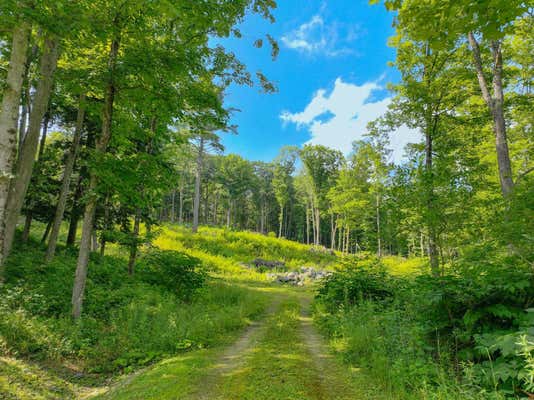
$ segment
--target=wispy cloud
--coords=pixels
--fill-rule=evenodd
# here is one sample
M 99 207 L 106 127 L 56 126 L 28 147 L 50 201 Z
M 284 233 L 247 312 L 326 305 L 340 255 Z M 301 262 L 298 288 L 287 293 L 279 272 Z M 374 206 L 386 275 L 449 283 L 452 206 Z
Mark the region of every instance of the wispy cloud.
M 326 21 L 324 16 L 320 15 L 324 10 L 324 6 L 320 13 L 314 16 L 308 21 L 302 24 L 298 27 L 282 36 L 281 41 L 286 47 L 308 55 L 323 55 L 333 57 L 349 54 L 357 54 L 351 45 L 361 36 L 362 31 L 359 25 L 355 24 L 350 25 L 336 21 Z
M 367 132 L 368 123 L 383 115 L 391 101 L 390 96 L 376 101 L 370 101 L 373 93 L 384 88 L 379 85 L 379 81 L 367 82 L 362 85 L 347 83 L 338 77 L 335 82 L 333 90 L 328 94 L 325 89 L 318 90 L 303 111 L 295 113 L 284 111 L 280 116 L 284 124 L 293 123 L 299 128 L 306 128 L 312 137 L 307 143 L 324 145 L 341 151 L 346 154 L 350 153 L 352 149 L 352 142 L 362 138 Z M 419 142 L 421 138 L 420 133 L 404 126 L 390 135 L 390 146 L 392 150 L 392 161 L 398 164 L 402 162 L 404 155 L 404 148 L 406 144 Z

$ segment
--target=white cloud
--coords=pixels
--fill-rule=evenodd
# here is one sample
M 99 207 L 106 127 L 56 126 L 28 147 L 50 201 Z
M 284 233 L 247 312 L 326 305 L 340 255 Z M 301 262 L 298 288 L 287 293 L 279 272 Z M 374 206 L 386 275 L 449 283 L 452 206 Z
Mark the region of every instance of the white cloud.
M 370 101 L 373 92 L 383 88 L 376 82 L 367 82 L 360 86 L 344 82 L 340 77 L 335 82 L 333 90 L 329 95 L 325 89 L 318 90 L 311 101 L 303 111 L 295 113 L 285 111 L 279 116 L 284 123 L 294 123 L 299 128 L 306 128 L 311 135 L 311 139 L 306 143 L 324 145 L 341 151 L 346 154 L 350 153 L 352 149 L 352 142 L 361 139 L 367 131 L 367 124 L 384 114 L 391 101 L 390 97 L 375 101 Z M 421 137 L 419 132 L 404 126 L 390 134 L 390 146 L 392 150 L 392 161 L 398 164 L 402 161 L 406 144 L 419 142 Z
M 313 16 L 310 20 L 304 23 L 297 28 L 281 37 L 282 43 L 287 47 L 308 55 L 312 55 L 319 54 L 333 57 L 348 54 L 355 54 L 354 50 L 350 44 L 357 40 L 361 34 L 360 26 L 355 24 L 351 25 L 344 24 L 337 22 L 325 22 L 324 17 L 318 14 Z

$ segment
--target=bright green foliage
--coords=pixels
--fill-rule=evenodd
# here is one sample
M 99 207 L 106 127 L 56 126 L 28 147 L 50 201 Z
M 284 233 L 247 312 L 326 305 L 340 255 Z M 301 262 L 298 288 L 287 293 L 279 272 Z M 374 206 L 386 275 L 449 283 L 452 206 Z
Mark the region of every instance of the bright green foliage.
M 483 248 L 457 263 L 439 279 L 423 274 L 410 277 L 395 277 L 387 273 L 376 260 L 364 260 L 345 267 L 324 282 L 317 295 L 319 316 L 322 325 L 339 344 L 340 351 L 349 362 L 368 367 L 391 385 L 401 385 L 401 391 L 416 394 L 428 384 L 446 388 L 443 379 L 453 379 L 455 369 L 460 368 L 473 389 L 487 395 L 496 391 L 503 395 L 513 395 L 528 390 L 531 353 L 524 351 L 534 338 L 534 320 L 530 307 L 534 298 L 533 271 L 517 257 L 498 257 L 488 248 Z

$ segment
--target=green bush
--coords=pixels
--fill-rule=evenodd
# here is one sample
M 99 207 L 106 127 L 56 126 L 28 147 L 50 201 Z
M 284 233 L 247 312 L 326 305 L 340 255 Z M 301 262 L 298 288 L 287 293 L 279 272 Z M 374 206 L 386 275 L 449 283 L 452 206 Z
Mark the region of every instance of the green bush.
M 147 283 L 160 286 L 172 291 L 183 300 L 190 300 L 194 292 L 204 284 L 207 275 L 200 268 L 200 260 L 183 253 L 167 250 L 154 249 L 141 257 L 137 267 L 137 274 L 141 280 Z
M 324 280 L 318 291 L 317 298 L 324 304 L 328 306 L 329 311 L 334 311 L 342 305 L 347 307 L 367 301 L 384 301 L 393 297 L 396 281 L 389 275 L 381 263 L 374 259 L 368 262 L 354 265 L 347 262 L 334 273 Z

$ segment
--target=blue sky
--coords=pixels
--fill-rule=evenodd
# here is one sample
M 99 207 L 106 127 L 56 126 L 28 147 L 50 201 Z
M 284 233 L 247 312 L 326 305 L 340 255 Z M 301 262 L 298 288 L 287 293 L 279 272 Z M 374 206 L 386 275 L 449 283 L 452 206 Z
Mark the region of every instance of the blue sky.
M 352 141 L 364 135 L 366 123 L 385 112 L 391 96 L 384 88 L 388 82 L 398 80 L 398 72 L 386 63 L 395 59 L 395 50 L 387 46 L 388 37 L 393 34 L 392 14 L 386 12 L 383 5 L 370 6 L 367 0 L 332 0 L 326 1 L 280 0 L 274 13 L 276 21 L 273 25 L 257 16 L 250 15 L 240 27 L 244 38 L 226 40 L 225 46 L 236 53 L 252 72 L 260 70 L 278 86 L 278 93 L 265 95 L 258 88 L 231 86 L 225 100 L 227 106 L 241 110 L 233 114 L 232 123 L 238 125 L 238 135 L 222 134 L 227 153 L 237 153 L 248 159 L 270 161 L 276 156 L 281 146 L 288 145 L 301 146 L 306 143 L 322 144 L 349 153 Z M 394 162 L 401 161 L 403 144 L 417 140 L 417 134 L 405 128 L 391 136 Z M 255 39 L 262 37 L 267 33 L 274 37 L 280 44 L 280 54 L 276 61 L 271 60 L 269 46 L 257 50 L 252 45 Z

